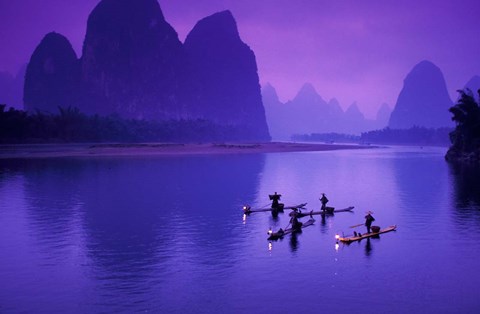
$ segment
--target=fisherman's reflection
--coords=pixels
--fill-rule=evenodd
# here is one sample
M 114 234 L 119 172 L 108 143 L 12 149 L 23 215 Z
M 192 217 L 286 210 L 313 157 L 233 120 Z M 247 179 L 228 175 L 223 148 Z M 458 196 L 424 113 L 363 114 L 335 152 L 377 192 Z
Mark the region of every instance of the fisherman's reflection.
M 296 252 L 298 249 L 299 244 L 297 234 L 295 231 L 291 236 L 290 239 L 290 247 L 292 252 Z
M 321 217 L 321 225 L 324 226 L 326 225 L 326 215 L 320 215 Z
M 365 255 L 368 257 L 370 257 L 372 253 L 372 249 L 373 249 L 372 247 L 370 238 L 368 238 L 366 239 L 365 250 Z
M 279 223 L 279 218 L 278 214 L 274 215 L 272 213 L 271 218 L 271 222 L 272 222 L 276 223 L 273 225 L 277 225 L 278 221 Z
M 328 229 L 326 218 L 327 220 L 326 215 L 320 215 L 321 218 L 320 223 L 320 229 L 322 233 L 322 234 L 326 234 L 327 233 L 329 228 Z

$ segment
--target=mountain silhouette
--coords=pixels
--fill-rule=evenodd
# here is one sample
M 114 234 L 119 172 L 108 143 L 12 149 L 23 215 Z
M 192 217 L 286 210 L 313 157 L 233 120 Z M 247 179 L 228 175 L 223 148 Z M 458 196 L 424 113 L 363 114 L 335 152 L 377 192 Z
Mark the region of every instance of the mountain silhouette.
M 182 45 L 178 38 L 176 31 L 165 21 L 163 14 L 156 0 L 103 0 L 94 9 L 89 16 L 81 61 L 82 67 L 82 83 L 85 97 L 82 101 L 80 109 L 88 113 L 108 114 L 116 113 L 125 118 L 144 119 L 166 119 L 175 118 L 180 115 L 180 105 L 177 100 L 179 82 L 178 69 L 182 61 Z
M 404 81 L 404 85 L 398 97 L 396 104 L 389 121 L 389 127 L 395 129 L 405 129 L 417 126 L 430 128 L 449 127 L 453 127 L 448 110 L 453 104 L 449 96 L 443 75 L 440 69 L 430 61 L 422 61 L 415 66 L 406 77 Z
M 221 11 L 199 21 L 187 36 L 184 45 L 189 67 L 187 72 L 190 76 L 191 88 L 185 92 L 189 95 L 190 111 L 201 118 L 242 128 L 245 138 L 256 136 L 265 140 L 270 138 L 262 101 L 255 57 L 253 51 L 240 38 L 235 20 L 230 11 Z
M 362 132 L 385 127 L 387 122 L 383 121 L 371 120 L 366 119 L 359 109 L 356 103 L 352 104 L 344 113 L 337 99 L 333 98 L 326 102 L 318 93 L 311 83 L 305 83 L 293 99 L 283 103 L 279 99 L 275 89 L 271 84 L 266 84 L 262 89 L 262 95 L 271 135 L 274 139 L 281 140 L 290 140 L 293 134 L 330 133 L 359 134 Z
M 377 123 L 379 126 L 379 128 L 382 128 L 388 125 L 389 120 L 392 112 L 392 110 L 388 104 L 384 103 L 383 103 L 377 112 L 376 119 Z
M 52 113 L 58 113 L 58 106 L 65 107 L 74 105 L 77 101 L 79 85 L 80 71 L 79 64 L 76 54 L 67 38 L 60 34 L 51 32 L 44 37 L 33 53 L 26 69 L 23 98 L 24 102 L 24 106 L 27 111 L 40 111 Z
M 216 13 L 199 21 L 188 35 L 185 44 L 181 43 L 175 30 L 165 19 L 157 0 L 101 0 L 89 15 L 81 59 L 77 58 L 67 38 L 55 33 L 48 34 L 34 52 L 28 66 L 25 82 L 25 104 L 28 110 L 58 112 L 57 107 L 76 106 L 83 113 L 105 115 L 115 114 L 122 118 L 129 119 L 164 121 L 206 120 L 225 129 L 230 129 L 232 134 L 226 134 L 226 138 L 268 141 L 270 137 L 262 102 L 256 62 L 254 52 L 241 40 L 234 17 L 229 10 Z

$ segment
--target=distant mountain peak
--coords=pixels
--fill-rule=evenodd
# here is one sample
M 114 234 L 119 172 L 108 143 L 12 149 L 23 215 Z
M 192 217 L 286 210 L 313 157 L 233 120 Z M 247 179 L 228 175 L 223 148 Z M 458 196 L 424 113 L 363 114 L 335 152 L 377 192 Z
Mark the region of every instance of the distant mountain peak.
M 414 69 L 419 69 L 423 67 L 431 68 L 435 68 L 439 69 L 434 63 L 428 60 L 425 59 L 417 63 L 414 67 Z
M 197 22 L 195 26 L 185 39 L 185 44 L 188 45 L 192 40 L 200 38 L 207 35 L 210 42 L 219 42 L 228 43 L 241 41 L 236 22 L 232 14 L 228 9 L 224 11 L 218 12 L 204 18 Z
M 409 128 L 415 126 L 420 126 L 432 128 L 444 127 L 452 125 L 448 110 L 452 106 L 452 102 L 448 94 L 445 79 L 440 69 L 430 61 L 424 60 L 414 66 L 412 70 L 407 75 L 404 81 L 404 85 L 399 95 L 394 109 L 390 117 L 389 126 L 392 128 Z
M 386 103 L 382 103 L 382 104 L 378 110 L 376 115 L 376 119 L 378 122 L 378 123 L 382 125 L 382 127 L 388 124 L 389 119 L 392 112 L 392 110 L 390 106 Z
M 101 0 L 96 6 L 93 10 L 90 15 L 94 20 L 98 19 L 97 15 L 101 15 L 103 16 L 107 15 L 114 19 L 122 18 L 126 18 L 127 21 L 131 21 L 139 18 L 139 12 L 146 12 L 150 11 L 150 14 L 154 14 L 163 20 L 165 19 L 157 0 Z
M 77 94 L 79 75 L 78 60 L 70 42 L 65 36 L 55 32 L 49 32 L 42 40 L 33 53 L 26 70 L 24 89 L 24 101 L 25 109 L 32 111 L 38 109 L 52 113 L 56 113 L 59 106 L 65 107 L 74 105 L 74 99 Z
M 356 101 L 354 101 L 347 109 L 347 111 L 353 111 L 351 112 L 359 111 L 357 112 L 361 111 L 359 109 Z
M 355 116 L 359 118 L 363 119 L 364 117 L 363 113 L 361 112 L 357 104 L 357 102 L 353 102 L 347 109 L 345 112 L 345 115 L 348 116 L 352 117 Z
M 333 116 L 337 118 L 335 119 L 340 119 L 340 118 L 344 113 L 343 109 L 341 107 L 339 101 L 335 98 L 330 99 L 330 100 L 327 105 L 330 113 Z
M 53 41 L 58 42 L 62 42 L 71 46 L 69 40 L 63 35 L 54 31 L 53 31 L 46 34 L 43 39 L 42 42 L 48 44 L 48 43 Z M 76 58 L 76 55 L 75 56 Z
M 255 55 L 248 45 L 241 40 L 237 27 L 236 21 L 230 11 L 222 11 L 204 18 L 197 23 L 187 36 L 184 43 L 185 53 L 188 59 L 190 99 L 192 110 L 201 109 L 200 117 L 220 123 L 241 127 L 245 135 L 249 133 L 265 140 L 270 138 L 263 105 Z
M 331 106 L 340 106 L 340 105 L 339 101 L 335 98 L 331 98 L 328 103 Z
M 318 95 L 318 94 L 314 86 L 310 83 L 304 83 L 300 89 L 298 93 L 299 94 L 314 94 Z
M 318 104 L 325 105 L 326 103 L 323 99 L 317 92 L 313 85 L 310 83 L 305 83 L 301 88 L 293 100 L 293 102 L 298 103 L 300 103 L 306 105 L 314 105 Z
M 414 66 L 412 70 L 408 74 L 405 79 L 405 84 L 413 80 L 418 84 L 419 82 L 418 77 L 434 79 L 436 81 L 440 80 L 440 79 L 444 80 L 443 78 L 443 74 L 438 66 L 427 60 L 423 60 Z M 424 85 L 429 86 L 429 82 L 424 82 Z
M 177 68 L 182 56 L 182 45 L 175 30 L 165 20 L 157 0 L 102 0 L 94 9 L 89 16 L 81 61 L 82 67 L 82 82 L 86 90 L 83 110 L 88 113 L 107 114 L 111 112 L 116 112 L 127 118 L 142 119 L 148 117 L 152 119 L 171 118 L 180 114 L 178 99 L 171 96 L 178 93 L 179 77 Z
M 478 91 L 480 88 L 480 76 L 476 75 L 475 75 L 465 84 L 464 89 L 470 89 L 475 96 L 478 96 Z
M 276 102 L 280 102 L 279 101 L 278 95 L 276 89 L 269 83 L 267 83 L 262 87 L 261 92 L 263 97 L 266 98 L 267 98 Z

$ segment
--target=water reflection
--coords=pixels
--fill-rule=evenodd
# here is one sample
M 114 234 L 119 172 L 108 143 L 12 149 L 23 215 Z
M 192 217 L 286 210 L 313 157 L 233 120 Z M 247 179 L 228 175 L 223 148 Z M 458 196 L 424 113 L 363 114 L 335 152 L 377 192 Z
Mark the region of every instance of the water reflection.
M 279 213 L 275 214 L 271 213 L 273 214 L 271 215 L 269 220 L 271 221 L 272 225 L 278 225 L 278 223 L 280 220 Z M 287 214 L 285 213 L 286 214 L 281 214 L 283 215 Z
M 28 204 L 29 229 L 35 230 L 35 238 L 38 247 L 46 252 L 54 251 L 59 252 L 69 245 L 73 239 L 81 236 L 81 220 L 83 219 L 81 211 L 84 205 L 80 195 L 76 178 L 79 173 L 72 162 L 59 162 L 53 163 L 46 160 L 3 160 L 0 165 L 0 173 L 20 174 L 23 179 L 22 189 Z M 52 253 L 51 256 L 56 256 Z
M 296 252 L 298 250 L 299 246 L 299 244 L 297 234 L 295 231 L 294 233 L 292 233 L 290 238 L 289 243 L 291 251 L 292 252 Z M 301 230 L 300 232 L 297 233 L 301 233 Z
M 480 225 L 480 165 L 464 164 L 449 164 L 449 172 L 451 179 L 453 188 L 452 207 L 455 209 L 453 218 L 458 228 L 459 233 L 471 236 L 472 232 L 478 233 Z
M 358 150 L 354 152 L 268 154 L 274 168 L 263 167 L 263 156 L 248 156 L 168 158 L 123 158 L 119 159 L 30 161 L 7 167 L 0 160 L 0 252 L 0 281 L 8 283 L 8 289 L 0 289 L 1 309 L 7 312 L 98 313 L 124 312 L 189 313 L 253 313 L 265 308 L 265 300 L 277 300 L 268 304 L 269 311 L 281 313 L 298 309 L 299 297 L 307 312 L 349 313 L 372 305 L 365 297 L 365 286 L 375 295 L 375 311 L 391 311 L 392 303 L 398 312 L 474 312 L 479 306 L 475 293 L 480 274 L 476 270 L 480 241 L 478 210 L 478 198 L 472 191 L 466 193 L 463 186 L 475 185 L 447 168 L 442 155 L 410 154 Z M 305 202 L 318 205 L 318 192 L 326 191 L 340 208 L 355 204 L 354 214 L 340 213 L 333 217 L 317 218 L 318 227 L 307 228 L 303 234 L 289 235 L 275 243 L 266 241 L 269 226 L 276 230 L 289 224 L 288 210 L 274 219 L 270 213 L 260 213 L 243 218 L 240 208 L 244 203 L 261 204 L 267 195 L 275 190 L 285 193 L 285 204 Z M 403 227 L 400 235 L 389 235 L 382 241 L 372 239 L 346 245 L 334 243 L 334 232 L 352 232 L 349 227 L 362 221 L 364 211 L 373 209 L 379 225 L 395 223 Z M 304 298 L 305 291 L 330 291 L 341 288 L 342 293 L 330 293 L 328 298 Z M 293 288 L 278 299 L 278 286 L 282 282 Z M 441 188 L 439 192 L 420 186 L 439 179 L 441 185 L 431 184 L 431 189 Z M 446 294 L 459 302 L 446 302 Z M 431 226 L 419 228 L 415 221 Z M 468 233 L 468 237 L 457 231 L 456 227 Z M 441 246 L 431 244 L 441 238 Z M 56 246 L 63 241 L 68 247 Z
M 264 162 L 264 155 L 251 155 L 235 156 L 193 156 L 173 158 L 136 158 L 62 159 L 3 160 L 0 165 L 0 180 L 13 173 L 22 174 L 29 224 L 27 232 L 34 234 L 43 250 L 44 258 L 63 256 L 62 245 L 78 245 L 77 249 L 89 260 L 80 262 L 89 268 L 87 273 L 95 279 L 96 285 L 93 293 L 103 300 L 100 305 L 111 308 L 123 303 L 117 296 L 128 294 L 129 302 L 148 303 L 148 292 L 157 289 L 160 297 L 168 291 L 164 282 L 179 284 L 176 279 L 179 271 L 195 276 L 205 276 L 209 272 L 197 272 L 198 267 L 224 272 L 233 267 L 238 258 L 234 258 L 236 241 L 231 241 L 239 232 L 237 223 L 239 203 L 253 201 Z M 155 282 L 148 281 L 155 277 Z
M 320 230 L 322 234 L 328 234 L 331 227 L 332 227 L 332 223 L 334 218 L 334 215 L 319 215 L 320 217 Z
M 455 207 L 460 208 L 465 208 L 480 207 L 480 165 L 469 164 L 449 163 L 450 175 L 452 178 L 454 190 L 454 197 Z
M 365 255 L 368 257 L 370 257 L 372 252 L 372 247 L 370 238 L 368 238 L 366 239 L 365 250 Z
M 289 246 L 291 251 L 292 252 L 296 252 L 298 251 L 300 242 L 299 241 L 299 235 L 300 237 L 303 232 L 302 228 L 300 230 L 288 234 L 283 237 L 277 239 L 271 240 L 268 241 L 268 250 L 271 252 L 273 250 L 274 242 L 277 243 L 281 243 L 285 240 L 286 242 L 288 237 Z M 271 229 L 266 233 L 270 234 L 272 231 Z
M 429 215 L 435 215 L 435 209 L 429 206 L 422 206 L 422 204 L 434 204 L 439 200 L 448 198 L 448 179 L 445 175 L 445 170 L 447 166 L 443 158 L 431 158 L 431 155 L 422 151 L 408 152 L 396 152 L 396 158 L 392 159 L 393 163 L 394 177 L 397 184 L 400 202 L 402 206 L 408 211 L 421 211 L 425 213 L 429 212 Z

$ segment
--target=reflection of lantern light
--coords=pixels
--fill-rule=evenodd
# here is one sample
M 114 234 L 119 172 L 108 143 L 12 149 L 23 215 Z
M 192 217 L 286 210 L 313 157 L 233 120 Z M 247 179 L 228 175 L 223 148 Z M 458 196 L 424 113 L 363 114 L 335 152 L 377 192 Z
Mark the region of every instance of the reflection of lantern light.
M 339 245 L 337 242 L 335 245 L 335 250 L 338 251 L 339 249 Z
M 268 246 L 268 250 L 271 251 L 272 251 L 273 247 L 273 246 L 272 242 L 269 242 Z
M 243 216 L 243 222 L 245 225 L 247 216 L 245 213 Z

